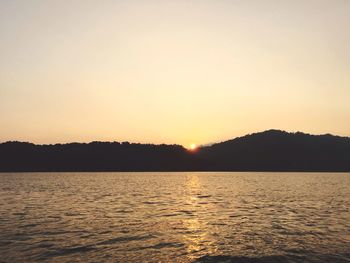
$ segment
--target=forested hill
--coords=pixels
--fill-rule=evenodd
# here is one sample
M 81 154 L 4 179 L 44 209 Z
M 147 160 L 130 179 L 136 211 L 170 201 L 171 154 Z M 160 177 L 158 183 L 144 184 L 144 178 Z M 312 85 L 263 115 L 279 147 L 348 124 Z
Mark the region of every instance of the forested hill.
M 0 145 L 0 171 L 180 171 L 190 169 L 195 162 L 187 150 L 181 146 L 177 145 L 132 144 L 127 142 L 122 143 L 114 142 L 104 142 L 78 143 L 47 145 L 36 145 L 28 143 L 16 142 L 7 142 Z
M 8 142 L 0 144 L 0 172 L 48 171 L 346 171 L 350 171 L 350 138 L 330 135 L 312 135 L 301 133 L 292 133 L 276 130 L 270 130 L 199 148 L 192 152 L 179 145 L 161 145 L 108 142 L 76 143 L 48 145 L 38 145 L 21 142 Z
M 271 171 L 350 171 L 350 138 L 330 135 L 311 135 L 299 132 L 295 133 L 290 133 L 278 130 L 271 130 L 244 136 L 228 141 L 202 148 L 198 155 L 211 162 L 211 169 L 226 170 Z

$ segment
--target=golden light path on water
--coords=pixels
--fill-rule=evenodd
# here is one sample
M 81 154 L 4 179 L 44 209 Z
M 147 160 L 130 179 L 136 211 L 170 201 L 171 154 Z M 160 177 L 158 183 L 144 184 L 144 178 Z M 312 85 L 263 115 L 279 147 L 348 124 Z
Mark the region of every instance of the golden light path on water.
M 204 222 L 202 222 L 197 218 L 189 218 L 184 221 L 184 225 L 188 230 L 189 234 L 184 236 L 184 242 L 186 245 L 188 254 L 191 255 L 202 250 L 206 248 L 209 253 L 213 253 L 217 251 L 214 246 L 213 248 L 208 234 L 204 231 L 205 227 L 203 227 Z M 199 204 L 199 199 L 197 195 L 200 191 L 202 186 L 199 179 L 197 174 L 189 174 L 186 185 L 188 190 L 187 201 L 193 211 L 196 211 Z M 193 259 L 196 257 L 190 257 Z

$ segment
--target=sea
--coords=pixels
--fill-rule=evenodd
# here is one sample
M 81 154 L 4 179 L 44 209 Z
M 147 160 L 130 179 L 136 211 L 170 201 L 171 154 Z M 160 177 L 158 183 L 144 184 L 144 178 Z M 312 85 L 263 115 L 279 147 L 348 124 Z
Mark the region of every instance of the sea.
M 113 172 L 109 173 L 0 173 L 0 262 L 240 262 L 256 263 L 263 262 L 350 262 L 350 173 L 278 173 L 244 172 Z

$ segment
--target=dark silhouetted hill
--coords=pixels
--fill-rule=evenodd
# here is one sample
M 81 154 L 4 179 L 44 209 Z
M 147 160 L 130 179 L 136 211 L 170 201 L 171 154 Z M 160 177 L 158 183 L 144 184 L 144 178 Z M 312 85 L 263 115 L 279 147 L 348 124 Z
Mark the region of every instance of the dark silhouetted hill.
M 350 138 L 346 137 L 333 136 L 328 134 L 324 135 L 310 135 L 299 132 L 295 133 L 290 133 L 278 130 L 269 130 L 267 131 L 248 135 L 224 142 L 211 145 L 211 146 L 202 148 L 198 154 L 200 158 L 206 159 L 210 164 L 211 169 L 215 170 L 262 171 L 350 171 Z
M 78 143 L 47 145 L 35 145 L 30 143 L 14 142 L 0 143 L 0 171 L 181 171 L 189 169 L 196 162 L 186 149 L 178 145 L 161 145 L 121 143 L 115 142 L 104 142 Z
M 231 140 L 203 147 L 194 152 L 190 152 L 181 146 L 177 145 L 161 145 L 108 142 L 76 143 L 48 145 L 35 145 L 30 143 L 16 142 L 8 142 L 0 144 L 0 172 L 48 171 L 196 171 L 337 171 L 350 171 L 350 138 L 328 135 L 312 135 L 301 133 L 289 133 L 277 130 L 270 130 L 264 132 L 248 135 Z

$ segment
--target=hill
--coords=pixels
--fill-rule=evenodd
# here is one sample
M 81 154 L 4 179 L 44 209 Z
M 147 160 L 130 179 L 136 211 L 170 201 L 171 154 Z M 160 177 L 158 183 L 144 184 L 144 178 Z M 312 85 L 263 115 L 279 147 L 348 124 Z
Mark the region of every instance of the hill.
M 199 148 L 196 152 L 191 152 L 179 145 L 161 145 L 108 142 L 74 143 L 67 144 L 41 145 L 19 142 L 8 142 L 0 144 L 0 172 L 48 171 L 196 171 L 325 171 L 350 171 L 350 138 L 330 135 L 310 135 L 299 132 L 293 133 L 277 130 L 270 130 L 263 132 L 251 134 L 231 140 Z
M 278 130 L 269 130 L 267 131 L 248 135 L 202 148 L 199 154 L 202 158 L 207 160 L 210 164 L 211 169 L 232 171 L 230 170 L 236 170 L 243 171 L 247 170 L 252 171 L 350 171 L 350 138 L 330 135 L 312 135 L 299 132 L 295 133 L 290 133 Z

